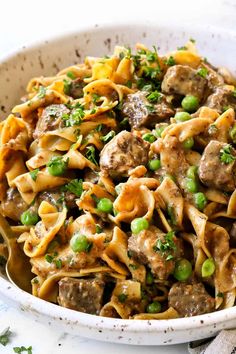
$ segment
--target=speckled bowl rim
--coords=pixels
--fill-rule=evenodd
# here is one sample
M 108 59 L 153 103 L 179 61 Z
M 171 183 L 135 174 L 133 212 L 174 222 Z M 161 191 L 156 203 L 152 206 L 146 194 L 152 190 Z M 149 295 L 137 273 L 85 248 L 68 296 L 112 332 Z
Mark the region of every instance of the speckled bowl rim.
M 99 332 L 102 330 L 113 331 L 118 330 L 133 333 L 149 333 L 158 332 L 168 333 L 166 332 L 190 331 L 200 327 L 216 328 L 218 324 L 236 319 L 236 306 L 226 309 L 207 314 L 192 317 L 162 320 L 137 320 L 117 319 L 91 315 L 61 307 L 57 305 L 38 298 L 20 289 L 9 282 L 0 275 L 0 295 L 2 294 L 3 298 L 8 299 L 12 305 L 18 304 L 23 311 L 28 311 L 34 314 L 38 318 L 42 315 L 53 320 L 59 320 L 61 323 L 73 325 L 79 324 L 89 329 L 96 328 Z M 139 28 L 143 25 L 156 29 L 158 25 L 152 21 L 145 21 L 137 24 L 134 19 L 126 23 L 120 22 L 113 25 L 110 23 L 101 24 L 93 26 L 82 26 L 77 32 L 69 31 L 63 35 L 50 37 L 50 40 L 42 40 L 38 41 L 32 45 L 15 50 L 0 57 L 0 64 L 5 63 L 16 56 L 20 52 L 27 54 L 27 52 L 50 43 L 56 43 L 63 39 L 70 38 L 72 35 L 84 33 L 93 33 L 95 28 L 103 28 L 109 31 L 130 26 Z M 232 30 L 206 24 L 206 27 L 198 26 L 194 26 L 194 32 L 199 31 L 203 33 L 207 30 L 215 31 L 236 38 L 236 32 Z M 179 30 L 187 30 L 191 28 L 191 24 L 179 25 L 176 23 L 170 25 Z M 165 22 L 159 22 L 158 26 L 163 29 L 168 27 Z M 189 338 L 183 338 L 182 342 L 187 342 Z

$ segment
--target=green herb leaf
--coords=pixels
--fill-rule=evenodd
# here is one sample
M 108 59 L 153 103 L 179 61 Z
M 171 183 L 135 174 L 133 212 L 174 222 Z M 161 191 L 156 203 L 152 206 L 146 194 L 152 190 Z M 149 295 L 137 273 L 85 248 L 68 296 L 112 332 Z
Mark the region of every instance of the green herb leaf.
M 163 241 L 159 239 L 157 240 L 156 244 L 153 248 L 153 249 L 155 252 L 159 252 L 163 253 L 167 251 L 174 250 L 176 249 L 176 247 L 175 243 L 173 239 L 174 233 L 174 231 L 169 231 L 164 237 L 164 241 Z
M 129 268 L 130 268 L 134 270 L 138 269 L 140 267 L 137 265 L 133 264 L 129 264 Z
M 82 179 L 78 180 L 79 179 L 74 179 L 69 182 L 69 183 L 65 185 L 65 190 L 66 190 L 74 194 L 78 197 L 80 197 L 82 195 L 83 189 L 83 181 Z
M 70 95 L 71 88 L 72 84 L 72 82 L 64 79 L 63 81 L 64 85 L 64 89 L 63 89 L 65 94 L 68 95 Z
M 166 61 L 165 63 L 169 66 L 173 66 L 177 64 L 176 63 L 173 56 L 170 56 Z
M 7 327 L 0 335 L 0 344 L 3 344 L 1 345 L 5 346 L 9 343 L 11 334 L 13 333 L 10 331 L 10 327 Z
M 192 38 L 189 39 L 189 41 L 193 42 L 191 43 L 196 43 L 196 40 Z
M 103 124 L 99 124 L 94 130 L 98 132 L 101 132 L 103 128 Z
M 236 156 L 233 156 L 232 153 L 232 146 L 229 144 L 228 144 L 220 150 L 220 161 L 224 163 L 225 164 L 229 164 L 233 162 L 235 159 L 236 161 Z
M 122 293 L 118 295 L 118 298 L 119 302 L 124 303 L 126 300 L 128 296 L 126 294 Z
M 42 86 L 40 86 L 38 92 L 38 97 L 41 99 L 45 97 L 46 93 L 46 88 Z
M 27 354 L 32 354 L 32 346 L 31 346 L 27 348 L 23 346 L 19 347 L 14 347 L 13 349 L 15 353 L 21 354 L 23 352 L 27 352 Z
M 51 264 L 53 262 L 54 258 L 52 255 L 48 254 L 45 255 L 45 260 L 49 263 Z
M 39 168 L 38 168 L 34 170 L 29 172 L 30 175 L 33 181 L 36 181 L 38 173 L 39 173 Z
M 81 124 L 83 119 L 85 115 L 84 111 L 84 107 L 82 105 L 78 105 L 70 114 L 63 114 L 62 116 L 62 120 L 63 120 L 66 127 L 70 127 L 72 126 L 79 125 Z
M 179 46 L 181 47 L 177 47 L 178 52 L 179 51 L 183 50 L 187 50 L 187 47 L 185 46 Z
M 93 103 L 97 103 L 101 96 L 95 93 L 92 94 L 92 99 Z
M 206 78 L 207 74 L 208 74 L 208 70 L 205 68 L 200 68 L 197 72 L 198 75 L 204 78 Z
M 87 150 L 86 155 L 85 153 L 87 159 L 96 165 L 98 165 L 98 162 L 96 161 L 95 152 L 95 147 L 91 145 L 92 146 L 87 146 L 86 148 Z
M 62 267 L 62 263 L 61 259 L 58 259 L 54 260 L 54 263 L 57 269 L 61 269 Z
M 154 105 L 148 105 L 144 106 L 146 107 L 149 113 L 154 113 L 156 110 Z
M 75 74 L 71 71 L 68 71 L 66 75 L 71 79 L 74 80 L 76 78 Z
M 172 260 L 174 258 L 173 255 L 170 254 L 166 257 L 166 261 Z
M 162 96 L 160 92 L 156 91 L 155 91 L 151 93 L 146 97 L 148 101 L 152 103 L 156 103 L 160 100 L 161 96 Z
M 100 137 L 100 140 L 104 142 L 105 143 L 109 142 L 116 134 L 115 131 L 111 130 L 107 135 Z

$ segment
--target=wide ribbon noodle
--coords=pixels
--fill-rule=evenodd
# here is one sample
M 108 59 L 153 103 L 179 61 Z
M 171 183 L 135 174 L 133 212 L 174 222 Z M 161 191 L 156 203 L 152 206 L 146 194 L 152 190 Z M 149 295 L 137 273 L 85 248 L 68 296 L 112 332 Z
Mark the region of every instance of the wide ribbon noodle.
M 155 46 L 151 50 L 140 44 L 136 44 L 136 51 L 120 46 L 115 47 L 113 54 L 102 57 L 86 57 L 83 63 L 75 64 L 47 77 L 40 76 L 31 79 L 21 103 L 12 108 L 12 113 L 0 123 L 0 212 L 7 219 L 18 242 L 32 267 L 32 295 L 74 310 L 96 315 L 135 320 L 159 320 L 198 315 L 235 306 L 236 284 L 236 97 L 235 80 L 226 68 L 216 68 L 198 54 L 192 39 L 186 45 L 164 55 L 159 54 Z M 6 243 L 0 241 L 0 257 L 6 261 L 8 256 Z

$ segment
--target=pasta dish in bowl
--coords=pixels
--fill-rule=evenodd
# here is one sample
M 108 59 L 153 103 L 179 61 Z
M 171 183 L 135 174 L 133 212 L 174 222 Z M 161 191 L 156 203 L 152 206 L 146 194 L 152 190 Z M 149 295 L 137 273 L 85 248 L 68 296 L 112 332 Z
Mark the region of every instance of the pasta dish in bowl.
M 98 316 L 132 320 L 162 320 L 196 316 L 233 307 L 235 303 L 236 222 L 236 122 L 235 118 L 236 100 L 236 81 L 227 69 L 215 67 L 196 52 L 194 40 L 190 40 L 186 45 L 161 56 L 156 47 L 147 47 L 138 43 L 135 48 L 115 46 L 113 54 L 102 57 L 87 56 L 84 62 L 67 67 L 53 76 L 42 76 L 31 79 L 21 103 L 12 108 L 12 112 L 0 125 L 0 174 L 0 212 L 9 223 L 32 268 L 32 294 L 39 298 L 76 311 Z M 1 257 L 7 259 L 7 248 L 3 241 L 0 246 Z

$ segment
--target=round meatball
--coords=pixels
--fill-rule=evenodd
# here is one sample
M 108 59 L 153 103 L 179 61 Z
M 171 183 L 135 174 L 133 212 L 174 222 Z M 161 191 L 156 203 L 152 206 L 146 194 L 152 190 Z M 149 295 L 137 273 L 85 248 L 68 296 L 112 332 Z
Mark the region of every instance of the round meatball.
M 105 145 L 100 155 L 100 166 L 102 171 L 106 172 L 113 178 L 125 177 L 128 176 L 128 171 L 140 165 L 146 165 L 148 161 L 149 143 L 127 131 L 122 131 L 112 139 L 109 143 Z

